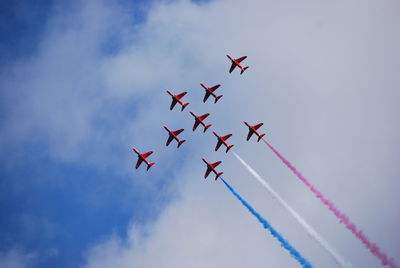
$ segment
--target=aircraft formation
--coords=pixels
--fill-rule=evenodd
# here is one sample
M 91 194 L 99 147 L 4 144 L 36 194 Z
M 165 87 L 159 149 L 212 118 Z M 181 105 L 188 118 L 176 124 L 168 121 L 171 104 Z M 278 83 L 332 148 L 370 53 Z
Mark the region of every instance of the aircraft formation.
M 199 125 L 203 125 L 203 134 L 213 125 L 205 122 L 206 119 L 211 113 L 206 113 L 202 115 L 198 115 L 191 111 L 188 112 L 194 117 L 194 124 L 192 130 L 195 131 Z M 188 92 L 183 92 L 178 94 L 174 94 L 170 90 L 166 90 L 167 94 L 171 95 L 172 101 L 170 106 L 170 110 L 173 110 L 177 103 L 179 103 L 182 111 L 190 104 L 189 102 L 185 103 L 182 99 Z M 218 84 L 208 88 L 204 83 L 200 83 L 200 86 L 204 88 L 205 92 L 203 100 L 204 104 L 211 95 L 214 99 L 215 104 L 224 95 L 216 95 L 215 91 L 222 85 Z M 177 140 L 177 146 L 178 148 L 187 140 L 182 140 L 178 138 L 178 135 L 182 133 L 185 129 L 181 129 L 173 131 L 166 126 L 163 127 L 168 133 L 168 137 L 166 143 L 167 147 L 173 140 Z M 206 171 L 203 178 L 207 178 L 212 171 L 216 175 L 215 180 L 216 180 L 224 173 L 216 171 L 216 167 L 223 162 L 221 161 L 217 161 L 213 163 L 208 162 L 205 158 L 201 158 L 206 165 Z M 222 144 L 226 147 L 226 154 L 234 145 L 232 144 L 228 144 L 227 140 L 233 135 L 229 134 L 221 136 L 213 130 L 213 134 L 217 137 L 217 143 L 214 151 L 218 151 Z M 243 56 L 235 59 L 228 55 L 227 56 L 231 62 L 231 66 L 228 73 L 232 73 L 237 66 L 240 70 L 241 75 L 249 66 L 242 67 L 241 62 L 247 58 L 247 56 Z M 258 132 L 258 130 L 264 123 L 260 123 L 253 126 L 244 120 L 244 124 L 248 127 L 249 131 L 247 138 L 247 142 L 255 134 L 258 138 L 258 143 L 264 135 Z M 144 161 L 147 165 L 147 170 L 156 163 L 150 163 L 147 159 L 154 151 L 150 151 L 143 154 L 140 154 L 136 148 L 132 150 L 139 156 L 136 165 L 136 170 Z
M 248 129 L 248 134 L 245 141 L 249 141 L 255 134 L 258 143 L 261 139 L 289 169 L 314 193 L 345 226 L 348 229 L 379 259 L 383 265 L 387 265 L 391 268 L 399 268 L 399 266 L 364 235 L 361 230 L 356 227 L 343 212 L 342 212 L 318 190 L 285 158 L 270 144 L 264 139 L 265 133 L 260 133 L 259 130 L 263 125 L 263 123 L 252 125 L 245 121 L 244 123 Z M 201 158 L 206 165 L 206 170 L 204 176 L 205 180 L 212 172 L 215 176 L 216 181 L 219 177 L 227 187 L 258 220 L 270 231 L 273 236 L 279 240 L 284 248 L 288 250 L 293 257 L 305 268 L 312 268 L 312 265 L 282 237 L 279 233 L 275 231 L 267 221 L 263 218 L 221 177 L 224 172 L 220 172 L 216 169 L 223 161 L 209 162 L 206 158 Z M 310 226 L 305 225 L 305 221 L 286 204 L 265 181 L 261 183 L 294 217 L 319 244 L 330 254 L 341 267 L 353 267 L 344 261 L 342 257 L 335 252 Z M 199 125 L 202 125 L 204 134 L 212 125 L 205 122 L 210 114 L 209 112 L 199 116 L 192 111 L 188 111 L 194 118 L 193 132 L 197 129 Z M 223 97 L 214 93 L 222 86 L 219 84 L 209 87 L 202 83 L 199 85 L 206 91 L 203 100 L 204 104 L 212 95 L 215 104 Z M 166 144 L 167 147 L 172 141 L 176 140 L 178 149 L 186 140 L 182 140 L 178 137 L 185 129 L 172 130 L 165 126 L 163 127 L 168 133 Z M 178 94 L 173 94 L 170 90 L 165 91 L 171 96 L 172 102 L 169 110 L 173 110 L 177 103 L 179 103 L 182 111 L 190 104 L 182 101 L 187 92 L 183 92 Z M 215 131 L 212 132 L 217 139 L 217 143 L 215 147 L 216 152 L 223 144 L 226 149 L 226 154 L 235 145 L 227 143 L 232 134 L 220 135 Z M 139 156 L 136 165 L 136 170 L 144 161 L 147 166 L 147 171 L 156 163 L 150 162 L 146 159 L 154 152 L 150 151 L 142 154 L 135 148 L 132 150 Z M 237 66 L 241 74 L 250 67 L 248 66 L 243 67 L 240 63 L 248 57 L 244 56 L 235 59 L 228 55 L 227 56 L 232 63 L 228 73 L 232 73 Z M 247 167 L 259 181 L 263 181 L 258 175 L 254 175 L 255 171 Z M 248 166 L 238 155 L 234 152 L 235 155 L 244 165 Z

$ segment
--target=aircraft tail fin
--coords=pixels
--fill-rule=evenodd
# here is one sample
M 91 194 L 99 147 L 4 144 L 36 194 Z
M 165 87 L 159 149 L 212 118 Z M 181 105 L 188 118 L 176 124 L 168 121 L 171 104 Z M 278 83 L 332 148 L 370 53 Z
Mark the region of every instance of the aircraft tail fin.
M 257 142 L 259 142 L 265 135 L 266 134 L 261 134 L 258 138 Z
M 206 125 L 204 128 L 204 132 L 203 130 L 204 134 L 206 132 L 208 128 L 212 126 L 212 124 L 208 124 L 210 125 Z
M 240 74 L 244 74 L 242 73 L 250 67 L 248 66 L 247 66 L 242 69 Z
M 224 173 L 222 172 L 218 173 L 217 174 L 215 180 L 216 180 Z
M 228 151 L 235 145 L 231 145 L 227 147 L 226 152 L 227 154 L 228 152 Z
M 178 148 L 187 140 L 180 140 L 178 143 L 177 148 Z
M 221 95 L 215 98 L 215 103 L 217 103 L 217 101 L 224 95 Z
M 183 103 L 181 110 L 182 111 L 190 104 L 188 103 L 184 104 Z
M 154 163 L 150 163 L 147 167 L 147 172 L 150 168 L 150 167 L 154 165 L 156 163 L 152 162 Z

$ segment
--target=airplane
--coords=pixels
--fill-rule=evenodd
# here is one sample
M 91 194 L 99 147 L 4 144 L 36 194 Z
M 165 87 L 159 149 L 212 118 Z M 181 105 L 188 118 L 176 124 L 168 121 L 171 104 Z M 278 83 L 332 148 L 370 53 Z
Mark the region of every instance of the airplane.
M 217 137 L 218 141 L 216 147 L 215 146 L 215 151 L 217 151 L 223 143 L 226 147 L 226 153 L 235 145 L 228 145 L 226 142 L 227 138 L 228 140 L 232 135 L 233 134 L 229 134 L 224 136 L 220 136 L 215 132 L 213 130 L 213 134 Z
M 260 134 L 256 131 L 264 124 L 262 123 L 260 123 L 256 125 L 252 126 L 249 125 L 248 122 L 244 121 L 244 122 L 249 129 L 249 132 L 247 137 L 247 141 L 249 140 L 254 133 L 258 136 L 258 138 L 257 142 L 258 142 L 266 135 L 264 134 Z
M 169 134 L 169 136 L 166 143 L 166 146 L 168 146 L 174 138 L 178 143 L 177 148 L 178 148 L 187 140 L 181 140 L 177 137 L 180 133 L 184 131 L 184 129 L 180 129 L 175 131 L 171 131 L 167 126 L 164 126 L 165 130 L 167 130 Z
M 172 110 L 175 106 L 178 101 L 180 105 L 182 105 L 181 111 L 182 111 L 190 104 L 188 103 L 183 103 L 181 100 L 181 98 L 187 94 L 187 92 L 183 92 L 179 94 L 176 95 L 169 91 L 169 90 L 165 91 L 172 97 L 172 102 L 170 106 L 170 110 Z
M 218 173 L 215 169 L 221 162 L 222 161 L 218 161 L 214 163 L 208 163 L 206 159 L 202 158 L 203 162 L 206 163 L 207 167 L 207 169 L 204 176 L 205 180 L 207 178 L 211 171 L 213 171 L 213 172 L 216 176 L 215 180 L 216 180 L 224 173 L 222 172 Z
M 214 86 L 209 88 L 207 87 L 202 83 L 199 84 L 205 89 L 206 92 L 203 101 L 205 103 L 211 94 L 215 98 L 215 102 L 213 103 L 217 103 L 217 102 L 222 96 L 223 95 L 218 96 L 213 92 L 221 86 L 222 85 L 218 84 Z
M 138 156 L 138 160 L 135 168 L 138 169 L 138 168 L 141 164 L 144 161 L 147 165 L 147 172 L 150 168 L 150 167 L 154 165 L 156 163 L 150 163 L 147 159 L 147 157 L 151 155 L 153 152 L 154 151 L 150 151 L 143 154 L 140 154 L 138 150 L 135 148 L 133 148 L 133 150 Z
M 245 58 L 246 60 L 247 56 L 239 57 L 241 58 L 233 59 L 230 55 L 226 55 L 231 61 L 232 62 L 229 72 L 230 73 L 236 68 L 234 67 L 239 67 L 241 70 L 240 74 L 242 74 L 245 70 L 249 68 L 249 66 L 243 67 L 241 66 L 240 62 L 242 62 Z
M 195 131 L 199 124 L 203 125 L 204 127 L 204 131 L 202 132 L 206 132 L 207 129 L 212 126 L 212 124 L 206 125 L 203 120 L 209 116 L 209 113 L 203 114 L 205 115 L 198 116 L 191 111 L 190 110 L 190 114 L 195 118 L 195 122 L 192 130 Z

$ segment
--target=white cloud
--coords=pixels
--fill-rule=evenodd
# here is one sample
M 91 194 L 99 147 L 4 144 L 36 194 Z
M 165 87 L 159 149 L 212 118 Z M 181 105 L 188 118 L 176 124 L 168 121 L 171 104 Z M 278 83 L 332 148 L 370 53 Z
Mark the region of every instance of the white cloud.
M 290 1 L 278 3 L 255 1 L 250 4 L 239 1 L 219 1 L 199 6 L 182 1 L 154 8 L 141 34 L 148 43 L 145 49 L 121 55 L 115 59 L 139 67 L 129 56 L 142 54 L 150 66 L 141 66 L 142 70 L 152 69 L 155 55 L 161 67 L 167 60 L 166 76 L 158 71 L 149 74 L 158 76 L 146 82 L 155 83 L 170 78 L 172 84 L 182 88 L 189 82 L 195 98 L 193 107 L 201 111 L 211 111 L 210 121 L 214 123 L 218 131 L 233 131 L 236 148 L 260 170 L 264 172 L 288 200 L 351 262 L 360 267 L 375 267 L 380 264 L 295 178 L 262 144 L 246 144 L 242 141 L 245 131 L 241 120 L 265 121 L 269 139 L 291 160 L 362 229 L 390 255 L 394 257 L 400 246 L 392 237 L 399 219 L 393 216 L 397 212 L 395 192 L 398 168 L 390 164 L 397 154 L 392 148 L 398 148 L 400 134 L 396 123 L 398 111 L 398 76 L 395 65 L 398 59 L 396 48 L 399 38 L 396 28 L 395 2 L 324 3 L 312 1 L 299 3 Z M 127 243 L 121 243 L 115 238 L 99 246 L 89 254 L 88 267 L 127 266 L 150 267 L 208 267 L 227 266 L 234 267 L 251 266 L 290 267 L 295 265 L 293 261 L 245 210 L 222 189 L 221 192 L 199 184 L 200 177 L 196 155 L 186 168 L 196 167 L 194 171 L 181 174 L 196 181 L 181 187 L 183 197 L 170 206 L 144 236 L 133 227 Z M 254 183 L 240 178 L 249 176 L 229 158 L 208 153 L 211 159 L 223 158 L 222 168 L 241 193 L 247 198 L 316 266 L 331 267 L 336 265 L 283 213 L 277 210 L 277 205 L 266 201 L 264 195 Z M 218 106 L 200 104 L 200 91 L 196 91 L 197 81 L 222 82 L 221 92 L 225 96 Z M 224 57 L 227 52 L 237 56 L 247 53 L 250 70 L 241 77 L 236 73 L 228 77 L 227 73 L 228 63 Z M 185 60 L 195 65 L 183 70 L 182 65 Z
M 6 252 L 0 252 L 0 267 L 9 268 L 25 268 L 32 267 L 33 262 L 35 257 L 35 255 L 31 253 L 30 254 L 24 253 L 19 250 L 15 249 L 13 249 Z

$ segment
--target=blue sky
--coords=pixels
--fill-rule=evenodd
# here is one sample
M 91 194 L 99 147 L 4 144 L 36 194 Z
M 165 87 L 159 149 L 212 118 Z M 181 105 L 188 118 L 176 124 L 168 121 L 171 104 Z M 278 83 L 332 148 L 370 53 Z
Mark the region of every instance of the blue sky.
M 249 5 L 240 0 L 202 1 L 44 1 L 2 1 L 0 37 L 0 266 L 27 267 L 266 267 L 296 267 L 296 263 L 229 194 L 221 183 L 203 179 L 204 167 L 201 156 L 213 161 L 222 160 L 221 168 L 227 181 L 312 263 L 321 267 L 337 267 L 330 257 L 290 218 L 231 155 L 214 151 L 216 141 L 211 131 L 221 134 L 233 133 L 234 149 L 275 188 L 289 204 L 349 261 L 357 267 L 379 267 L 379 263 L 308 191 L 267 148 L 256 142 L 245 142 L 246 131 L 243 120 L 253 123 L 263 122 L 267 139 L 295 164 L 306 176 L 388 254 L 395 257 L 400 248 L 397 226 L 400 222 L 397 198 L 400 131 L 398 125 L 399 43 L 397 2 L 359 1 L 352 3 L 336 3 L 255 1 Z M 210 112 L 211 133 L 191 132 L 193 118 L 186 112 L 169 111 L 170 98 L 165 92 L 166 88 L 176 92 L 189 91 L 185 99 L 191 103 L 187 109 L 199 114 Z M 151 160 L 157 163 L 149 172 L 133 169 L 136 159 L 131 147 L 136 147 L 141 151 L 154 150 Z M 228 74 L 227 52 L 235 56 L 248 55 L 246 62 L 250 67 L 244 75 Z M 221 83 L 220 93 L 224 96 L 217 104 L 201 102 L 204 93 L 198 82 L 210 85 Z M 171 129 L 186 128 L 181 136 L 188 141 L 178 150 L 172 145 L 165 147 L 167 134 L 162 125 L 168 125 Z
M 34 53 L 38 46 L 39 41 L 45 29 L 44 26 L 49 15 L 51 4 L 51 0 L 45 0 L 41 1 L 35 1 L 35 3 L 31 3 L 30 1 L 2 1 L 1 6 L 1 28 L 0 33 L 1 47 L 0 45 L 2 61 L 11 60 L 31 55 Z
M 0 208 L 0 253 L 15 249 L 22 252 L 34 252 L 34 267 L 76 267 L 83 264 L 83 253 L 87 247 L 112 234 L 125 236 L 130 221 L 144 223 L 155 218 L 171 197 L 161 190 L 155 199 L 151 194 L 139 194 L 140 190 L 132 189 L 132 183 L 107 168 L 100 170 L 95 166 L 77 162 L 60 161 L 48 154 L 49 143 L 38 132 L 29 134 L 29 139 L 13 141 L 2 147 L 0 173 L 1 181 Z M 1 47 L 2 76 L 6 77 L 13 64 L 37 57 L 41 45 L 54 16 L 69 16 L 79 8 L 79 1 L 64 3 L 48 1 L 12 1 L 1 3 Z M 126 120 L 135 116 L 135 105 L 124 101 L 104 102 L 103 114 L 95 118 L 96 130 L 107 133 L 120 131 L 119 126 Z M 12 88 L 2 89 L 2 118 L 1 123 L 3 131 L 7 124 L 19 124 L 7 120 L 16 97 L 12 92 Z M 145 20 L 147 1 L 135 1 L 134 3 L 122 2 L 120 4 L 130 8 L 136 18 L 131 21 L 131 27 Z M 111 54 L 118 50 L 117 42 L 110 38 L 102 47 L 102 53 Z M 124 148 L 116 147 L 112 144 L 100 144 L 96 147 L 113 147 L 108 150 L 118 153 L 124 150 L 130 154 L 129 144 Z M 159 190 L 164 186 L 162 182 L 154 187 Z M 106 148 L 99 148 L 98 152 L 104 152 Z M 136 2 L 144 7 L 136 8 Z M 11 137 L 2 136 L 5 141 Z M 17 78 L 20 73 L 13 73 Z M 147 179 L 142 172 L 143 179 Z M 31 120 L 27 117 L 23 120 Z

